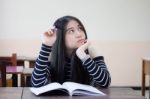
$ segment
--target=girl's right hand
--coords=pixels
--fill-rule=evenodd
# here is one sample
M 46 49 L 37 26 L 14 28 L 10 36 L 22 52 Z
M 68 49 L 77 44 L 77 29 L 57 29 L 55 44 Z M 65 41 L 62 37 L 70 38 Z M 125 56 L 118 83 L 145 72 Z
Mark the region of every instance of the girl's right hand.
M 52 28 L 47 31 L 43 33 L 43 42 L 42 43 L 48 46 L 53 46 L 54 42 L 55 44 L 56 38 L 56 30 L 57 32 L 56 28 Z

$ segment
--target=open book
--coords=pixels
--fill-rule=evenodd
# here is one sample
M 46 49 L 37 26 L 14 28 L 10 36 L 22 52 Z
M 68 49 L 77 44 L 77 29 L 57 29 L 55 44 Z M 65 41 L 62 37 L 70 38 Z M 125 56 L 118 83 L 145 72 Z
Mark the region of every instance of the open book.
M 90 95 L 97 96 L 101 96 L 105 95 L 105 94 L 94 87 L 90 86 L 91 85 L 87 85 L 71 82 L 64 82 L 62 85 L 58 83 L 53 82 L 55 83 L 51 83 L 44 86 L 40 87 L 37 88 L 33 87 L 30 88 L 31 92 L 32 92 L 36 95 L 38 95 L 48 92 L 50 93 L 51 91 L 55 91 L 57 90 L 62 91 L 66 93 L 71 96 L 74 95 Z

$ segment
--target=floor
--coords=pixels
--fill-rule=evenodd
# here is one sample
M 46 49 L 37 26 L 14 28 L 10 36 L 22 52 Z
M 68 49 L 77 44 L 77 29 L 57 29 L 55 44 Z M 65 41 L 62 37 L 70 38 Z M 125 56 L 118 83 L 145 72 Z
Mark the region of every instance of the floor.
M 150 99 L 149 96 L 150 94 L 148 90 L 147 89 L 145 97 L 148 99 Z
M 146 90 L 145 95 L 146 99 L 150 99 L 149 96 L 149 90 Z M 141 90 L 134 90 L 134 93 L 138 95 L 141 95 Z

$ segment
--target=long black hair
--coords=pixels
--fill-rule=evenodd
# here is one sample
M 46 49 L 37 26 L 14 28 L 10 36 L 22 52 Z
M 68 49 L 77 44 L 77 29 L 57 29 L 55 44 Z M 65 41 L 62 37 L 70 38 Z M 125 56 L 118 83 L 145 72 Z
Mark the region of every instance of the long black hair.
M 80 20 L 75 17 L 71 16 L 64 16 L 56 20 L 54 24 L 55 28 L 57 28 L 56 34 L 57 38 L 52 48 L 51 60 L 51 64 L 52 68 L 51 66 L 52 71 L 51 76 L 52 82 L 56 82 L 63 83 L 65 81 L 64 77 L 64 73 L 65 61 L 67 56 L 66 52 L 65 37 L 66 28 L 68 23 L 72 20 L 73 20 L 77 21 L 82 28 L 85 34 L 87 40 L 87 36 L 86 31 L 83 25 Z M 71 81 L 72 81 L 85 84 L 89 84 L 90 79 L 86 69 L 82 66 L 81 60 L 77 57 L 75 51 L 76 53 L 76 49 L 75 49 L 72 54 L 71 57 Z

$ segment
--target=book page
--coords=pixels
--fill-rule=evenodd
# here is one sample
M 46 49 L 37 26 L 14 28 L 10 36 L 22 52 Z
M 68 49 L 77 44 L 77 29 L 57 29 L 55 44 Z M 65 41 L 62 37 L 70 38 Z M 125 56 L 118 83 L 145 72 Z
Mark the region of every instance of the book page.
M 105 95 L 105 94 L 94 87 L 93 86 L 81 84 L 72 82 L 65 82 L 64 84 L 63 82 L 63 86 L 64 88 L 65 86 L 66 90 L 67 88 L 70 93 L 70 95 Z
M 35 95 L 39 95 L 46 92 L 54 90 L 63 88 L 61 84 L 57 83 L 52 83 L 48 84 L 44 86 L 36 88 L 35 87 L 31 87 L 30 89 Z

